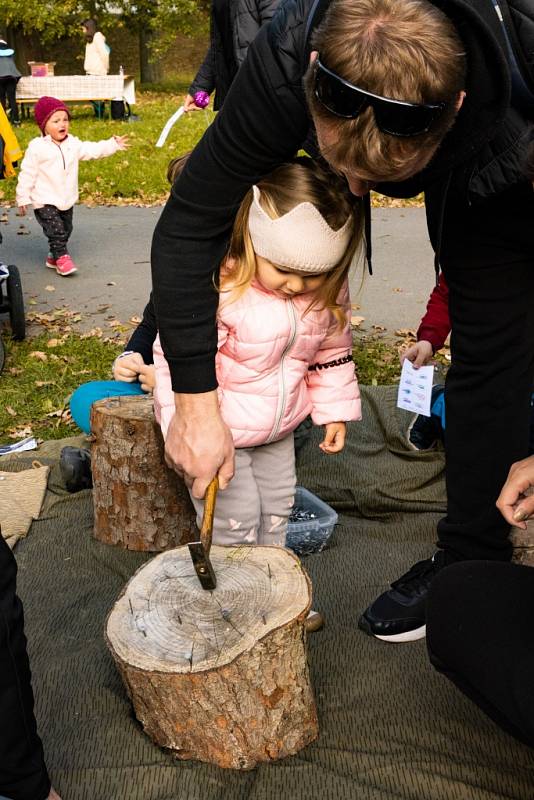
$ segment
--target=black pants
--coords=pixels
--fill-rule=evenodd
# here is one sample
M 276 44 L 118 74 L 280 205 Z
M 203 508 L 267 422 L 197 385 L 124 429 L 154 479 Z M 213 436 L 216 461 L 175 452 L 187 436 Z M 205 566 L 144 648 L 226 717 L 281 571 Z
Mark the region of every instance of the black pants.
M 509 560 L 511 553 L 507 525 L 494 505 L 512 463 L 527 456 L 529 436 L 530 399 L 534 369 L 534 194 L 530 184 L 524 183 L 469 209 L 452 197 L 447 201 L 441 263 L 450 290 L 449 305 L 452 326 L 451 343 L 452 364 L 446 380 L 447 413 L 446 472 L 448 503 L 447 517 L 438 524 L 438 545 L 447 551 L 452 560 L 471 559 Z
M 442 570 L 432 582 L 428 602 L 427 627 L 427 643 L 430 659 L 436 668 L 454 682 L 458 688 L 472 700 L 502 728 L 528 745 L 534 746 L 534 568 L 491 561 L 467 561 L 454 564 Z
M 42 745 L 37 733 L 33 707 L 33 697 L 31 685 L 31 676 L 26 648 L 26 640 L 23 629 L 23 606 L 16 594 L 16 562 L 8 546 L 0 534 L 0 794 L 15 800 L 46 800 L 50 790 L 50 782 L 45 766 Z
M 46 205 L 40 208 L 34 210 L 35 217 L 42 228 L 48 239 L 50 251 L 55 259 L 67 254 L 67 243 L 73 229 L 73 208 L 63 211 L 52 205 Z
M 11 110 L 11 122 L 20 122 L 19 117 L 18 108 L 16 100 L 16 89 L 18 78 L 8 76 L 6 77 L 0 77 L 0 102 L 6 112 L 7 112 L 7 102 Z

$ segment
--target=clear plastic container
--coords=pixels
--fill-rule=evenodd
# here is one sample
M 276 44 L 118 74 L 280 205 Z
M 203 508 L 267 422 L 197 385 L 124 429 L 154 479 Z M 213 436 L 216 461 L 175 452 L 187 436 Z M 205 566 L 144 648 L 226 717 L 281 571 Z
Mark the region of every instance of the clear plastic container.
M 305 512 L 314 513 L 314 518 L 297 521 L 289 521 L 286 542 L 286 546 L 299 555 L 306 555 L 321 552 L 324 548 L 331 536 L 338 519 L 338 514 L 328 505 L 308 490 L 302 487 L 297 486 L 292 514 L 297 509 L 301 509 Z

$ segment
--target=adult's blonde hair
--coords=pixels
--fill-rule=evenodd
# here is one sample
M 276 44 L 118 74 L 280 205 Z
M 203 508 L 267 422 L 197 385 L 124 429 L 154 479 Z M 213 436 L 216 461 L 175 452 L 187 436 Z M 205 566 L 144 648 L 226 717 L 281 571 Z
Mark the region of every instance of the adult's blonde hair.
M 339 230 L 350 217 L 353 221 L 351 238 L 344 255 L 328 274 L 326 280 L 317 291 L 306 311 L 316 307 L 330 309 L 342 327 L 346 322 L 343 311 L 337 302 L 338 297 L 361 239 L 362 224 L 361 201 L 350 193 L 345 180 L 329 170 L 308 158 L 300 158 L 282 165 L 257 183 L 260 193 L 260 203 L 267 214 L 273 219 L 281 217 L 303 202 L 311 202 L 333 230 Z M 251 188 L 243 200 L 237 213 L 226 259 L 222 264 L 219 279 L 219 290 L 230 294 L 222 301 L 229 304 L 239 298 L 250 285 L 256 273 L 256 258 L 248 227 L 249 212 L 254 196 Z
M 344 171 L 356 170 L 361 177 L 381 181 L 394 180 L 397 174 L 405 175 L 415 171 L 426 151 L 429 158 L 454 122 L 459 95 L 465 84 L 466 60 L 463 44 L 454 26 L 444 13 L 426 0 L 334 0 L 312 38 L 312 47 L 319 52 L 322 63 L 347 81 L 367 91 L 389 98 L 415 103 L 447 102 L 447 107 L 426 133 L 413 137 L 400 137 L 381 132 L 376 125 L 373 111 L 370 106 L 352 121 L 336 117 L 321 105 L 314 93 L 315 66 L 311 64 L 305 76 L 306 95 L 313 117 L 326 125 L 332 144 L 323 154 L 332 165 Z

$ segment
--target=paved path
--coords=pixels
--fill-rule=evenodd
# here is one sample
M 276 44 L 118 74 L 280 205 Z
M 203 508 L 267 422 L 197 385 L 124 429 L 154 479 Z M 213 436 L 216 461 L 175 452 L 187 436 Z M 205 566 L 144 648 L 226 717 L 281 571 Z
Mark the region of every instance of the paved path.
M 16 216 L 14 208 L 7 211 L 8 223 L 0 222 L 0 229 L 4 237 L 1 256 L 6 262 L 17 264 L 21 273 L 27 311 L 46 312 L 65 305 L 72 311 L 80 312 L 82 319 L 75 328 L 82 332 L 98 326 L 110 332 L 109 317 L 113 316 L 125 323 L 133 316 L 141 313 L 150 290 L 150 245 L 152 233 L 161 208 L 113 207 L 88 208 L 80 205 L 75 210 L 71 252 L 80 269 L 74 277 L 62 278 L 44 266 L 47 251 L 46 240 L 32 213 L 25 218 Z M 384 326 L 391 337 L 398 328 L 413 328 L 418 324 L 434 281 L 432 252 L 427 240 L 424 209 L 409 208 L 405 209 L 374 209 L 373 214 L 373 252 L 374 276 L 364 275 L 361 291 L 361 273 L 353 278 L 352 299 L 361 307 L 355 313 L 366 318 L 361 328 L 365 332 L 370 332 L 372 324 Z M 16 235 L 21 225 L 30 233 L 25 235 Z

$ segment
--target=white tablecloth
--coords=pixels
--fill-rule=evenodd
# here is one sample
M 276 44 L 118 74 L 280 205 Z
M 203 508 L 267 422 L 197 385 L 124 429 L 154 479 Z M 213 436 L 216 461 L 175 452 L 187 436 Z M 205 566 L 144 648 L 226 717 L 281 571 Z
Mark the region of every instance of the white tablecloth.
M 123 98 L 131 105 L 135 104 L 135 91 L 134 78 L 129 76 L 113 75 L 106 76 L 65 76 L 43 77 L 22 77 L 17 84 L 17 100 L 20 101 L 37 99 L 44 95 L 52 96 L 64 101 L 95 100 L 107 100 L 117 98 Z

